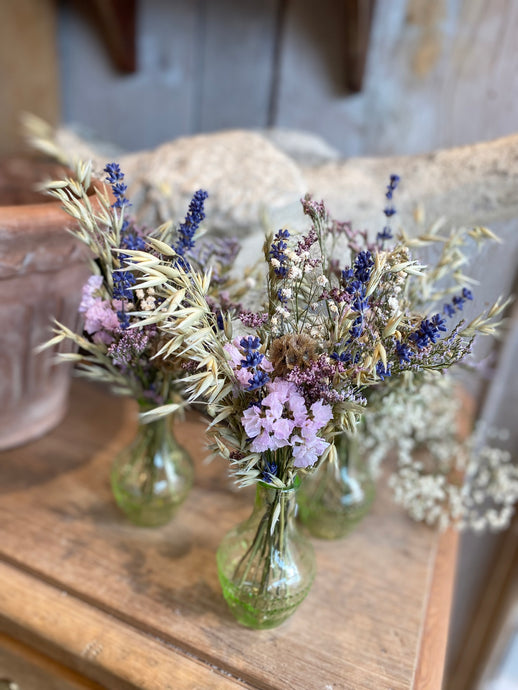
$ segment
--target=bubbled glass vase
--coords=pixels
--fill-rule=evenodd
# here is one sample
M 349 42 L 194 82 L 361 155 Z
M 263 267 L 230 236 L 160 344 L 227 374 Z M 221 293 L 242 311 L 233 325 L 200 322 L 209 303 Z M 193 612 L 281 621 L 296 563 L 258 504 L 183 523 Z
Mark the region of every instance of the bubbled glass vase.
M 114 496 L 119 507 L 132 522 L 140 526 L 160 526 L 170 521 L 187 496 L 192 485 L 194 476 L 193 464 L 189 455 L 179 444 L 174 435 L 170 417 L 164 417 L 146 424 L 140 423 L 133 443 L 118 454 L 114 462 L 111 473 L 111 483 Z
M 305 477 L 300 488 L 298 498 L 300 519 L 314 537 L 327 539 L 339 539 L 350 533 L 369 511 L 375 496 L 375 486 L 367 462 L 359 455 L 356 439 L 345 432 L 335 440 L 337 451 L 336 457 L 325 462 L 312 474 Z
M 311 544 L 298 528 L 295 517 L 297 507 L 295 487 L 288 489 L 278 489 L 260 482 L 257 486 L 254 510 L 249 518 L 230 531 L 221 542 L 217 554 L 218 573 L 224 597 L 232 613 L 239 622 L 246 626 L 257 629 L 275 628 L 293 614 L 310 590 L 316 571 L 314 552 Z

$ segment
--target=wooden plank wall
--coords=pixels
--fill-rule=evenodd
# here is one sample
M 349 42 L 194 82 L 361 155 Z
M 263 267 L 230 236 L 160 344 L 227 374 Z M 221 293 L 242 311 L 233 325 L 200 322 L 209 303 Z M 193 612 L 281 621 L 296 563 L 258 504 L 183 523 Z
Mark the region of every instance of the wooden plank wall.
M 336 65 L 336 52 L 340 37 L 340 2 L 323 0 L 317 4 L 295 0 L 290 5 L 288 22 L 283 44 L 278 116 L 276 122 L 278 126 L 309 129 L 320 134 L 346 155 L 412 154 L 489 139 L 515 132 L 518 128 L 518 100 L 515 96 L 518 77 L 518 52 L 514 38 L 518 29 L 518 4 L 504 0 L 394 0 L 377 2 L 368 58 L 364 91 L 360 94 L 348 97 L 337 90 L 337 76 L 328 65 Z
M 137 49 L 139 68 L 135 74 L 120 76 L 112 67 L 99 37 L 69 1 L 60 6 L 59 37 L 64 121 L 82 123 L 103 138 L 132 151 L 149 147 L 182 135 L 233 127 L 258 128 L 269 126 L 308 130 L 321 135 L 344 155 L 409 154 L 480 141 L 515 132 L 518 127 L 518 51 L 514 37 L 518 31 L 518 3 L 505 0 L 399 0 L 377 1 L 363 91 L 353 96 L 345 93 L 344 0 L 217 0 L 139 0 L 139 33 Z

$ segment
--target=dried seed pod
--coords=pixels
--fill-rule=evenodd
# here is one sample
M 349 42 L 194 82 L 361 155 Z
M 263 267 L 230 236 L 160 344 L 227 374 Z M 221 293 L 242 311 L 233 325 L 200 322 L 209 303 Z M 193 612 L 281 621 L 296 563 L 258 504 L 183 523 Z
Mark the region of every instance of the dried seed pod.
M 275 374 L 279 376 L 284 376 L 296 366 L 302 368 L 307 367 L 316 358 L 316 342 L 309 336 L 305 334 L 298 334 L 294 333 L 285 335 L 275 339 L 272 343 L 270 350 L 270 359 L 274 368 Z

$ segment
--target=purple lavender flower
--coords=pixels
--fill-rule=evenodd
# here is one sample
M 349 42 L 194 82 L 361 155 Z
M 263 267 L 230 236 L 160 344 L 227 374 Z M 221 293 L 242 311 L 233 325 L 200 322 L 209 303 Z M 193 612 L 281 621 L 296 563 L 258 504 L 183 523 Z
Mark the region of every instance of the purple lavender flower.
M 174 248 L 179 257 L 178 264 L 187 271 L 191 267 L 185 256 L 188 251 L 194 247 L 194 236 L 205 216 L 204 207 L 204 203 L 208 196 L 207 192 L 201 189 L 195 192 L 189 205 L 189 209 L 184 221 L 178 229 L 178 238 Z
M 124 330 L 128 329 L 130 325 L 130 319 L 128 314 L 123 309 L 116 311 L 119 322 L 119 324 L 121 329 Z
M 351 352 L 347 351 L 339 352 L 333 352 L 330 356 L 334 361 L 339 362 L 343 364 L 357 364 L 360 359 L 360 354 L 358 351 L 353 358 Z
M 411 340 L 413 340 L 419 349 L 423 349 L 429 345 L 435 343 L 440 336 L 439 331 L 445 331 L 447 330 L 444 319 L 438 314 L 435 314 L 431 320 L 425 319 L 420 324 L 419 329 L 410 336 Z
M 461 311 L 463 310 L 463 306 L 466 300 L 465 299 L 462 295 L 458 296 L 454 296 L 452 300 L 452 304 L 453 304 L 455 308 Z
M 362 283 L 366 283 L 369 281 L 371 272 L 374 265 L 374 262 L 370 251 L 361 251 L 357 256 L 354 263 L 354 274 L 357 280 L 361 281 Z
M 345 284 L 349 282 L 354 276 L 354 269 L 350 267 L 347 267 L 341 271 L 341 279 L 343 284 Z
M 396 353 L 399 359 L 399 363 L 401 364 L 410 362 L 410 360 L 414 353 L 412 349 L 407 345 L 399 341 L 396 341 L 395 348 Z
M 392 231 L 390 227 L 388 226 L 383 227 L 383 231 L 377 234 L 377 239 L 382 242 L 386 240 L 393 239 Z
M 358 280 L 353 281 L 347 286 L 346 291 L 353 298 L 351 303 L 354 310 L 361 313 L 369 308 L 369 303 L 366 297 L 366 285 Z
M 130 205 L 130 201 L 126 198 L 125 193 L 127 189 L 127 185 L 123 182 L 124 178 L 124 175 L 121 171 L 119 164 L 115 163 L 108 163 L 104 169 L 107 174 L 106 180 L 111 184 L 113 194 L 116 200 L 112 205 L 112 208 L 122 208 Z
M 247 390 L 252 391 L 262 387 L 268 383 L 269 377 L 267 372 L 271 372 L 273 369 L 272 365 L 263 354 L 258 351 L 261 345 L 259 337 L 250 337 L 239 339 L 235 339 L 233 344 L 228 343 L 223 347 L 229 356 L 237 379 L 241 386 Z
M 366 293 L 366 287 L 364 283 L 358 279 L 351 282 L 346 288 L 346 292 L 351 295 L 352 299 L 351 305 L 358 314 L 349 331 L 350 337 L 349 342 L 361 335 L 363 331 L 365 314 L 364 313 L 370 306 L 368 299 L 365 297 Z M 370 252 L 363 252 L 363 254 L 370 254 Z M 360 269 L 361 274 L 362 269 Z
M 287 244 L 284 240 L 290 237 L 290 232 L 286 229 L 280 229 L 274 237 L 269 252 L 269 257 L 276 275 L 281 278 L 285 278 L 288 273 L 288 268 L 286 265 L 288 259 L 284 252 L 287 248 Z
M 123 330 L 129 327 L 129 318 L 125 312 L 124 305 L 125 300 L 131 301 L 134 296 L 130 288 L 136 284 L 135 276 L 130 272 L 120 270 L 113 272 L 113 298 L 121 301 L 121 307 L 117 312 L 119 323 Z M 124 176 L 118 163 L 108 163 L 103 171 L 107 173 L 107 180 L 111 185 L 113 194 L 116 200 L 111 207 L 122 209 L 126 206 L 131 205 L 125 194 L 128 186 L 123 182 Z M 145 241 L 130 225 L 128 220 L 124 219 L 121 227 L 120 238 L 120 249 L 141 250 L 145 249 Z M 121 268 L 125 266 L 128 256 L 120 252 L 119 257 Z
M 121 248 L 138 251 L 143 251 L 146 247 L 145 239 L 137 233 L 132 227 L 131 229 L 129 222 L 125 219 L 123 222 L 121 229 L 121 240 L 120 244 Z M 130 257 L 120 254 L 121 261 Z
M 247 368 L 255 368 L 263 361 L 264 355 L 257 351 L 250 351 L 245 353 L 245 358 L 241 360 L 241 366 Z
M 270 462 L 266 461 L 263 469 L 261 475 L 262 480 L 267 483 L 271 483 L 273 477 L 277 475 L 278 468 L 276 462 Z
M 436 314 L 432 317 L 431 321 L 432 325 L 437 329 L 437 331 L 447 332 L 447 328 L 445 320 L 439 315 L 441 314 Z
M 122 300 L 126 299 L 131 301 L 134 296 L 130 288 L 136 284 L 136 278 L 131 272 L 118 270 L 113 273 L 113 298 Z
M 239 342 L 240 347 L 247 353 L 249 353 L 259 348 L 261 343 L 259 337 L 248 336 L 241 339 Z
M 389 184 L 385 196 L 388 201 L 392 202 L 394 192 L 400 180 L 399 175 L 392 174 L 390 177 Z M 383 246 L 383 241 L 394 238 L 389 224 L 384 227 L 382 232 L 377 234 L 378 245 Z M 391 203 L 385 207 L 384 212 L 388 222 L 389 222 L 392 216 L 396 214 L 396 210 L 393 204 Z
M 379 378 L 383 381 L 386 377 L 390 377 L 391 375 L 391 362 L 387 362 L 387 367 L 385 368 L 382 361 L 379 361 L 376 366 L 376 373 Z
M 468 288 L 464 287 L 461 294 L 452 298 L 452 304 L 444 304 L 443 310 L 446 315 L 451 318 L 455 314 L 456 310 L 462 311 L 464 303 L 469 300 L 473 300 L 473 294 Z
M 455 308 L 454 308 L 451 304 L 448 303 L 444 304 L 443 311 L 446 315 L 446 316 L 450 318 L 454 316 L 456 312 Z

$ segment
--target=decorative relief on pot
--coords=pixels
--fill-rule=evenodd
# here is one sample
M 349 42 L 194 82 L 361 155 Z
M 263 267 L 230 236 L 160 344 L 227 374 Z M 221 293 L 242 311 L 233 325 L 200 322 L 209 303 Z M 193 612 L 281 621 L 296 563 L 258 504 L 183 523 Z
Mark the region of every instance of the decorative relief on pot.
M 57 424 L 65 414 L 71 367 L 53 364 L 54 350 L 36 354 L 35 348 L 49 338 L 52 318 L 56 318 L 73 329 L 80 318 L 77 311 L 81 295 L 81 289 L 89 274 L 86 256 L 80 244 L 66 229 L 71 226 L 71 219 L 59 208 L 59 204 L 41 198 L 45 202 L 14 206 L 0 206 L 0 287 L 3 295 L 0 310 L 0 450 L 26 442 L 43 434 Z

